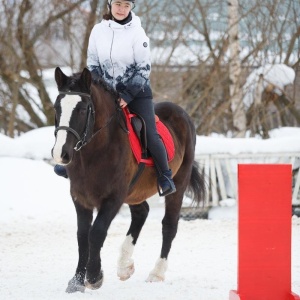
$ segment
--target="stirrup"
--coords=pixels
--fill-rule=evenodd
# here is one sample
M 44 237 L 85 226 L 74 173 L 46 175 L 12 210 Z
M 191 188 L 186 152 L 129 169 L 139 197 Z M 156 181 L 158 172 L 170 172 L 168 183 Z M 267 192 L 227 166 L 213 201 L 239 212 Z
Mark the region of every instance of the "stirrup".
M 174 193 L 176 192 L 176 188 L 174 183 L 173 180 L 164 175 L 164 179 L 167 179 L 169 185 L 167 189 L 163 190 L 162 189 L 159 184 L 157 181 L 157 187 L 159 195 L 159 196 L 163 197 Z

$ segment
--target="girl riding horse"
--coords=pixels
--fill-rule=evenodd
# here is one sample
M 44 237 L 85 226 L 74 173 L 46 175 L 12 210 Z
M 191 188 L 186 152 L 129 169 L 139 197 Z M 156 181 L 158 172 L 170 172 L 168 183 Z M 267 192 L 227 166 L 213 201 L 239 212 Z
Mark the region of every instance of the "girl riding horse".
M 160 195 L 165 196 L 175 192 L 176 190 L 172 177 L 172 172 L 168 165 L 167 153 L 159 135 L 156 129 L 151 87 L 149 78 L 151 69 L 149 40 L 144 31 L 141 25 L 141 21 L 132 11 L 135 1 L 131 0 L 108 0 L 108 13 L 104 15 L 104 19 L 94 27 L 91 33 L 89 41 L 87 64 L 95 79 L 102 78 L 112 87 L 116 89 L 120 96 L 119 103 L 122 108 L 128 105 L 129 109 L 142 117 L 146 125 L 146 136 L 148 149 L 155 162 L 158 179 L 158 185 L 160 189 Z M 55 170 L 57 174 L 62 176 L 67 177 L 65 169 L 60 166 L 56 166 Z

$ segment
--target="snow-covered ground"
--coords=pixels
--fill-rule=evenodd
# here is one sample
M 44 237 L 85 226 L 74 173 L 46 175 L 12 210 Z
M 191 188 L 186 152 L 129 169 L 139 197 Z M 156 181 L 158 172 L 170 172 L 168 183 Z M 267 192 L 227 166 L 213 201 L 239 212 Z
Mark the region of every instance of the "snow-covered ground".
M 178 233 L 169 256 L 169 266 L 164 283 L 146 283 L 145 280 L 152 269 L 159 255 L 161 242 L 161 221 L 163 214 L 162 201 L 154 196 L 150 201 L 151 211 L 137 244 L 134 255 L 136 272 L 127 282 L 119 281 L 116 274 L 116 267 L 119 250 L 129 226 L 130 220 L 128 208 L 124 206 L 111 225 L 102 253 L 102 259 L 105 279 L 103 286 L 97 291 L 86 290 L 84 294 L 78 293 L 69 295 L 64 292 L 68 281 L 74 274 L 77 262 L 76 217 L 69 193 L 69 181 L 55 175 L 52 166 L 43 160 L 51 159 L 50 150 L 54 144 L 53 127 L 47 127 L 29 132 L 13 140 L 0 134 L 0 260 L 0 298 L 5 300 L 34 299 L 44 300 L 61 299 L 150 300 L 156 299 L 165 300 L 229 300 L 229 290 L 237 288 L 237 222 L 233 213 L 234 207 L 221 207 L 211 220 L 180 221 Z M 300 130 L 292 127 L 273 131 L 271 140 L 265 141 L 257 139 L 227 139 L 223 137 L 197 137 L 197 152 L 212 153 L 227 149 L 233 153 L 250 152 L 269 152 L 277 146 L 284 151 L 284 147 L 290 151 L 300 152 Z M 300 295 L 300 218 L 292 217 L 292 291 Z

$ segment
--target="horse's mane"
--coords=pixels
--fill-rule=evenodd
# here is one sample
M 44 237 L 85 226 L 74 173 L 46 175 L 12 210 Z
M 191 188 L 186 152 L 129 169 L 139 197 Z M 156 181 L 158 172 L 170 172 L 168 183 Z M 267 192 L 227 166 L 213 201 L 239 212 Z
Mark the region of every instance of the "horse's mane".
M 106 91 L 111 94 L 114 99 L 118 99 L 119 97 L 119 93 L 104 80 L 104 79 L 100 77 L 97 79 L 93 78 L 93 82 L 96 86 L 97 85 L 101 87 Z
M 110 94 L 115 100 L 119 98 L 119 93 L 112 87 L 101 77 L 100 76 L 97 78 L 93 78 L 92 80 L 93 84 L 101 88 L 102 88 Z M 76 84 L 80 78 L 81 74 L 82 73 L 74 73 L 69 79 L 68 86 L 71 88 L 76 86 Z

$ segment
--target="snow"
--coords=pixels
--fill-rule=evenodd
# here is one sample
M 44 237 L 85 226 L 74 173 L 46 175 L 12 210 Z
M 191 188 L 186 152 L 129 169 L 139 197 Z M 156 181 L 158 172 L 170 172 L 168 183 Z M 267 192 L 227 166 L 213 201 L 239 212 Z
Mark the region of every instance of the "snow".
M 155 299 L 162 300 L 212 300 L 229 299 L 229 290 L 237 288 L 237 228 L 235 199 L 222 199 L 221 206 L 210 210 L 210 220 L 180 221 L 177 236 L 174 241 L 169 258 L 169 264 L 165 282 L 157 283 L 146 283 L 145 281 L 159 255 L 161 244 L 161 221 L 164 213 L 162 201 L 156 196 L 150 199 L 150 214 L 141 234 L 134 252 L 135 272 L 129 280 L 124 282 L 117 279 L 117 261 L 121 244 L 124 240 L 130 221 L 129 209 L 124 206 L 111 225 L 102 253 L 103 268 L 105 277 L 103 286 L 97 291 L 87 290 L 84 294 L 78 293 L 69 295 L 65 293 L 66 284 L 74 274 L 77 262 L 76 215 L 69 193 L 69 181 L 55 175 L 52 167 L 48 162 L 51 158 L 51 149 L 54 143 L 53 127 L 46 127 L 31 131 L 13 140 L 0 134 L 0 208 L 0 272 L 1 280 L 0 291 L 1 299 L 17 300 L 22 299 L 62 300 L 66 299 L 151 300 Z M 299 152 L 299 144 L 300 128 L 283 128 L 272 131 L 270 140 L 263 140 L 252 138 L 242 140 L 227 138 L 215 135 L 211 137 L 197 137 L 197 153 L 243 153 L 272 152 L 276 147 L 278 151 Z M 292 291 L 300 295 L 300 218 L 292 217 Z
M 212 134 L 212 136 L 197 136 L 196 155 L 215 154 L 225 154 L 256 153 L 300 153 L 300 128 L 292 127 L 283 127 L 283 128 L 271 130 L 269 133 L 271 138 L 269 139 L 261 139 L 260 137 L 243 139 L 237 138 L 228 138 L 218 134 Z M 53 126 L 49 126 L 33 130 L 13 139 L 6 136 L 0 133 L 0 157 L 6 156 L 11 157 L 19 157 L 51 161 L 51 150 L 54 145 L 55 139 Z
M 54 145 L 55 140 L 54 133 L 54 126 L 49 126 L 47 127 L 43 127 L 38 129 L 32 130 L 14 139 L 8 137 L 0 133 L 0 144 L 2 145 L 0 148 L 0 157 L 6 156 L 11 157 L 25 158 L 43 160 L 51 160 L 51 150 Z
M 290 67 L 284 64 L 267 64 L 264 66 L 262 66 L 254 70 L 247 78 L 246 82 L 243 87 L 244 95 L 243 102 L 248 109 L 255 100 L 255 96 L 258 93 L 262 93 L 263 90 L 267 88 L 270 84 L 274 86 L 273 92 L 281 96 L 285 86 L 293 83 L 295 79 L 295 71 Z M 262 87 L 259 92 L 259 80 L 261 74 L 263 77 Z
M 245 139 L 237 138 L 227 138 L 218 136 L 214 137 L 201 136 L 197 136 L 197 140 L 196 153 L 200 155 L 203 154 L 223 154 L 225 153 L 234 155 L 235 154 L 250 153 L 254 154 L 259 153 L 294 153 L 300 152 L 300 141 L 299 128 L 298 131 L 298 135 L 292 135 L 293 128 L 285 128 L 286 135 L 282 134 L 276 138 L 276 133 L 279 130 L 271 131 L 271 137 L 273 136 L 275 138 L 267 139 L 249 138 Z M 291 130 L 291 134 L 287 135 L 289 130 Z

